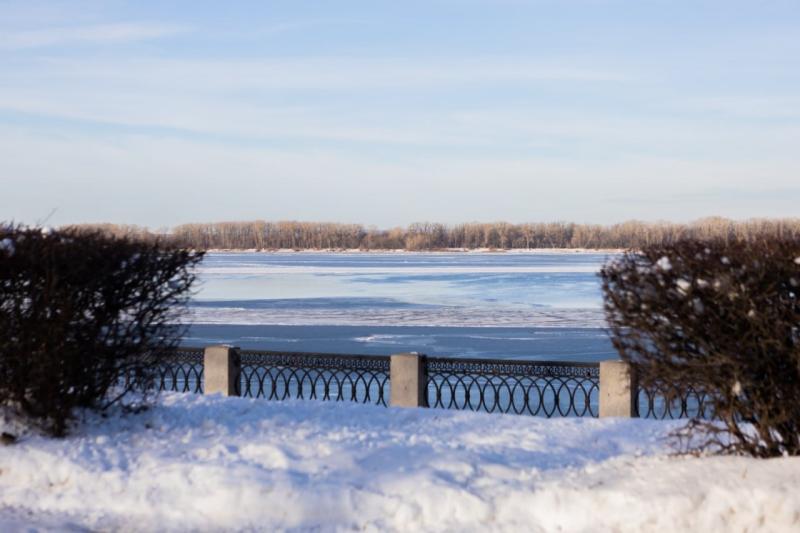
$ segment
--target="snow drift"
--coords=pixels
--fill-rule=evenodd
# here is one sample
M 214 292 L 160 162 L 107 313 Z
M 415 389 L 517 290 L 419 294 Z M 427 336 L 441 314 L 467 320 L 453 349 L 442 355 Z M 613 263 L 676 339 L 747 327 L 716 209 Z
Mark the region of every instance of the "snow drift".
M 280 402 L 195 395 L 164 394 L 153 409 L 139 415 L 87 416 L 84 425 L 70 438 L 55 441 L 28 432 L 17 444 L 0 447 L 0 530 L 9 531 L 24 529 L 183 530 L 483 530 L 568 531 L 785 530 L 800 528 L 800 457 L 764 461 L 735 457 L 707 458 L 671 457 L 664 436 L 676 423 L 625 419 L 553 419 L 421 409 L 400 409 L 312 402 Z M 19 431 L 6 419 L 0 430 Z

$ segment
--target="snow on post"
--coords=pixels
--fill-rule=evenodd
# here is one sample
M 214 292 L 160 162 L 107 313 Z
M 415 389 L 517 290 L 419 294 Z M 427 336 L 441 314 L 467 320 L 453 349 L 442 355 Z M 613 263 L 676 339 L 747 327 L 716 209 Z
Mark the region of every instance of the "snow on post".
M 204 348 L 204 394 L 211 394 L 220 393 L 224 396 L 239 396 L 236 385 L 240 378 L 240 361 L 239 348 L 226 345 L 217 345 Z
M 637 386 L 635 375 L 628 363 L 618 360 L 609 360 L 600 362 L 599 369 L 599 417 L 636 417 Z
M 391 394 L 390 406 L 395 407 L 427 407 L 427 378 L 424 357 L 416 353 L 391 354 L 390 361 L 390 374 Z

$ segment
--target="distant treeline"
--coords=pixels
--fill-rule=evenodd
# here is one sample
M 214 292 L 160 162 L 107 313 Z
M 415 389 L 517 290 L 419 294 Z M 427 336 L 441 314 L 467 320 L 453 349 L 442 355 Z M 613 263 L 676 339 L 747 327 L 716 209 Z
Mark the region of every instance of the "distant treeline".
M 800 219 L 757 219 L 738 221 L 714 217 L 683 224 L 661 222 L 653 223 L 632 221 L 611 225 L 582 224 L 562 222 L 513 224 L 501 222 L 493 223 L 469 223 L 450 225 L 435 223 L 414 223 L 405 228 L 381 229 L 354 224 L 302 222 L 292 221 L 270 222 L 262 221 L 183 224 L 172 229 L 155 232 L 138 226 L 106 224 L 79 226 L 88 229 L 98 229 L 114 235 L 123 235 L 145 240 L 166 239 L 181 247 L 199 249 L 351 249 L 374 250 L 386 249 L 431 250 L 454 248 L 469 249 L 598 248 L 635 248 L 655 244 L 668 244 L 683 237 L 730 240 L 737 239 L 755 240 L 765 236 L 778 236 L 800 239 Z

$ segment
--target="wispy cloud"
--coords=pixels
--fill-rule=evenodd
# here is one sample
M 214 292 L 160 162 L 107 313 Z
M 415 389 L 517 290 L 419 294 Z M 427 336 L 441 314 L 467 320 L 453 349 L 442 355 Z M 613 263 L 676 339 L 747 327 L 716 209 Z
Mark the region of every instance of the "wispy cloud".
M 532 117 L 512 107 L 503 107 L 503 117 L 470 115 L 468 119 L 448 105 L 432 107 L 402 104 L 402 109 L 381 102 L 428 101 L 447 91 L 460 98 L 495 86 L 525 88 L 554 83 L 615 84 L 628 77 L 622 73 L 565 62 L 538 62 L 521 58 L 493 56 L 416 61 L 402 58 L 309 57 L 281 57 L 223 61 L 190 59 L 129 58 L 110 60 L 103 58 L 39 58 L 16 63 L 0 89 L 0 110 L 61 119 L 96 122 L 108 125 L 163 128 L 210 135 L 224 135 L 250 139 L 319 140 L 447 146 L 469 146 L 502 143 L 511 131 L 517 132 L 519 121 L 526 121 L 524 135 L 542 133 L 541 129 L 530 131 L 537 119 L 550 119 L 549 134 L 563 116 Z M 302 91 L 301 104 L 287 104 L 284 99 L 295 91 Z M 337 103 L 337 95 L 346 95 Z
M 137 58 L 120 58 L 115 61 L 84 59 L 45 60 L 31 64 L 25 69 L 28 73 L 45 74 L 66 81 L 91 78 L 106 82 L 124 83 L 135 86 L 179 84 L 211 89 L 278 89 L 361 90 L 383 88 L 421 88 L 465 85 L 520 84 L 547 81 L 590 82 L 632 82 L 630 73 L 554 60 L 536 62 L 526 58 L 487 56 L 466 59 L 457 57 L 428 58 L 424 60 L 390 57 L 305 56 L 246 59 L 230 58 L 226 60 Z
M 490 2 L 444 3 L 421 0 L 401 3 L 320 3 L 311 11 L 300 2 L 234 3 L 222 10 L 215 3 L 72 0 L 0 0 L 0 180 L 8 194 L 0 195 L 0 213 L 29 220 L 43 215 L 41 206 L 62 206 L 63 221 L 96 218 L 152 224 L 202 219 L 209 201 L 222 210 L 216 216 L 351 219 L 385 225 L 430 218 L 457 220 L 472 218 L 610 220 L 625 218 L 686 218 L 712 214 L 749 215 L 796 213 L 800 136 L 797 13 L 787 6 L 770 14 L 762 8 L 740 6 L 721 19 L 717 5 L 698 9 L 689 20 L 662 3 L 585 3 L 579 11 L 557 2 L 522 3 L 499 10 Z
M 55 223 L 95 220 L 119 220 L 155 225 L 171 225 L 189 220 L 203 220 L 212 204 L 219 219 L 278 218 L 321 218 L 374 223 L 386 226 L 435 217 L 439 220 L 455 222 L 477 218 L 517 221 L 564 219 L 583 221 L 613 222 L 625 218 L 689 220 L 712 214 L 739 217 L 796 215 L 797 195 L 788 196 L 794 187 L 779 177 L 789 175 L 793 165 L 729 162 L 684 162 L 650 158 L 618 160 L 598 167 L 595 161 L 574 160 L 568 163 L 542 158 L 516 158 L 477 154 L 470 157 L 430 158 L 419 152 L 402 160 L 364 151 L 354 155 L 335 149 L 229 145 L 135 135 L 96 136 L 48 135 L 0 125 L 0 168 L 8 194 L 0 196 L 0 211 L 7 217 L 26 220 L 25 207 L 36 206 L 41 217 L 52 207 L 60 207 Z M 764 189 L 787 193 L 787 200 L 778 202 L 766 195 L 755 203 L 743 193 L 729 199 L 702 193 L 732 188 L 748 192 L 756 176 L 776 176 L 763 182 Z M 670 195 L 697 192 L 695 201 Z M 657 194 L 672 201 L 655 202 L 650 199 Z M 617 192 L 627 198 L 608 198 Z
M 695 113 L 713 113 L 719 115 L 735 116 L 747 119 L 760 120 L 772 120 L 776 119 L 786 121 L 790 120 L 795 121 L 800 117 L 800 100 L 792 90 L 789 95 L 785 95 L 765 97 L 741 97 L 689 98 L 683 105 L 681 111 L 689 111 Z
M 15 50 L 82 44 L 110 44 L 131 42 L 164 37 L 187 31 L 185 27 L 171 25 L 148 23 L 112 23 L 108 24 L 100 24 L 49 28 L 29 30 L 6 31 L 0 34 L 0 49 Z

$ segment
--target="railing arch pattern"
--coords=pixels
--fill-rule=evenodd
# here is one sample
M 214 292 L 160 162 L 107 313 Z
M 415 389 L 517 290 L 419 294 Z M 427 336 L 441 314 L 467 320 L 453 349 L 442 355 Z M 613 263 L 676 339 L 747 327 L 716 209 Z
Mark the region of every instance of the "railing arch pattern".
M 204 353 L 204 348 L 179 347 L 168 355 L 159 358 L 156 371 L 155 387 L 160 391 L 203 393 Z
M 599 410 L 599 363 L 582 363 L 459 358 L 423 356 L 426 371 L 427 403 L 429 407 L 552 417 L 558 416 L 597 417 Z M 274 400 L 299 399 L 351 402 L 388 406 L 390 396 L 390 356 L 242 350 L 237 393 L 242 396 Z M 679 390 L 664 385 L 638 390 L 635 404 L 637 417 L 652 419 L 714 418 L 710 394 L 693 388 Z M 158 359 L 154 387 L 160 391 L 204 393 L 204 348 L 180 347 Z
M 241 351 L 241 374 L 238 393 L 242 396 L 274 400 L 297 399 L 312 399 L 330 401 L 346 401 L 387 406 L 389 397 L 390 356 L 356 355 L 263 351 Z
M 539 361 L 514 361 L 479 359 L 427 357 L 427 380 L 428 406 L 438 408 L 535 415 L 548 417 L 559 416 L 598 416 L 599 370 L 598 364 Z
M 648 388 L 639 388 L 635 404 L 637 416 L 650 419 L 672 419 L 695 418 L 711 419 L 715 417 L 711 400 L 711 396 L 707 393 L 693 387 L 679 390 L 664 384 Z

